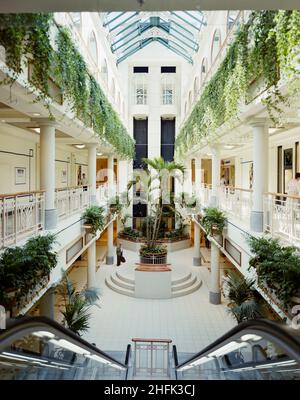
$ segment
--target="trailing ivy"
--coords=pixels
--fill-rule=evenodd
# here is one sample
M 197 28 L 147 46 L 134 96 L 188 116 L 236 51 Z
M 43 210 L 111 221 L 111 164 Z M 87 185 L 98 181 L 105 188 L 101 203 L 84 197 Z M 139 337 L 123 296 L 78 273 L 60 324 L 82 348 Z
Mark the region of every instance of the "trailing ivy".
M 110 104 L 100 86 L 90 73 L 87 65 L 74 42 L 68 29 L 55 24 L 52 14 L 0 14 L 0 44 L 5 48 L 6 56 L 6 65 L 11 71 L 10 77 L 4 80 L 2 84 L 12 84 L 24 70 L 25 63 L 31 62 L 31 75 L 29 85 L 32 89 L 38 88 L 41 95 L 37 96 L 37 101 L 42 99 L 51 116 L 50 108 L 49 79 L 51 78 L 61 88 L 63 96 L 67 99 L 75 115 L 88 127 L 92 127 L 95 133 L 112 145 L 119 154 L 132 159 L 134 155 L 134 141 L 128 134 L 118 115 Z M 56 50 L 53 49 L 50 32 L 56 30 L 55 41 Z
M 275 124 L 279 123 L 282 110 L 282 104 L 287 102 L 288 97 L 281 94 L 278 83 L 282 73 L 289 78 L 299 78 L 299 62 L 298 57 L 300 41 L 300 10 L 286 11 L 268 11 L 253 11 L 246 23 L 240 26 L 233 41 L 227 50 L 227 54 L 216 72 L 206 85 L 200 98 L 176 139 L 175 154 L 178 159 L 182 159 L 191 146 L 198 144 L 204 139 L 208 142 L 212 140 L 218 128 L 225 123 L 233 123 L 238 116 L 240 104 L 252 101 L 249 91 L 251 85 L 256 82 L 260 89 L 267 89 L 266 95 L 262 102 L 266 105 L 270 117 Z M 290 83 L 290 88 L 294 92 L 299 90 L 299 79 Z

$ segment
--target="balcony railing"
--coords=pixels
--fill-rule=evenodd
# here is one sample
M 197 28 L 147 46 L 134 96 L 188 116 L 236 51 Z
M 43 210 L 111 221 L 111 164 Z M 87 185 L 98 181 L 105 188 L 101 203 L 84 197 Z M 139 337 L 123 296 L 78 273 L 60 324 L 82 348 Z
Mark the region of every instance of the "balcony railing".
M 268 232 L 273 236 L 279 237 L 284 240 L 295 245 L 300 245 L 300 196 L 292 196 L 280 193 L 267 193 L 264 197 L 264 230 Z
M 201 185 L 198 190 L 196 186 L 194 186 L 193 191 L 196 196 L 199 196 L 201 205 L 205 206 L 209 206 L 211 198 L 212 189 L 212 185 L 210 184 L 201 184 Z
M 89 187 L 80 186 L 80 187 L 67 188 L 63 189 L 57 189 L 56 192 L 55 205 L 57 210 L 58 216 L 58 220 L 62 220 L 85 209 L 85 208 L 89 206 L 90 202 L 90 194 Z
M 249 226 L 250 224 L 250 216 L 252 208 L 252 189 L 247 189 L 229 186 L 219 187 L 219 202 L 220 208 L 233 217 L 244 222 Z
M 26 192 L 3 195 L 0 196 L 0 248 L 12 245 L 23 239 L 36 233 L 44 228 L 44 191 L 35 191 L 33 192 Z

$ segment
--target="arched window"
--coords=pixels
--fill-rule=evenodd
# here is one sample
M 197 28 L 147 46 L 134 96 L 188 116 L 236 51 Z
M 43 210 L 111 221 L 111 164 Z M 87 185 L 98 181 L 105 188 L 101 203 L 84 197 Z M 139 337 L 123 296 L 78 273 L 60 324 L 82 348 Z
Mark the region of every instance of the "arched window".
M 98 63 L 98 53 L 96 37 L 94 32 L 92 31 L 89 38 L 88 47 L 93 60 L 97 65 Z
M 188 96 L 189 102 L 189 109 L 191 109 L 192 105 L 192 99 L 193 101 L 192 96 L 192 91 L 189 92 L 189 98 Z
M 196 101 L 197 97 L 198 99 L 199 91 L 199 77 L 196 77 L 194 80 L 194 86 L 193 90 L 194 94 L 194 101 Z
M 213 38 L 211 50 L 211 63 L 213 63 L 221 47 L 221 34 L 219 30 L 216 30 L 214 33 Z
M 235 23 L 240 11 L 238 10 L 229 10 L 227 13 L 227 32 L 229 32 L 232 28 Z
M 110 93 L 111 91 L 111 95 L 112 97 L 114 102 L 116 100 L 115 95 L 115 81 L 113 77 L 111 85 L 111 89 Z
M 70 12 L 70 15 L 72 20 L 75 27 L 80 30 L 82 25 L 81 13 L 79 12 Z
M 201 86 L 202 86 L 205 80 L 208 68 L 208 65 L 207 58 L 204 58 L 202 59 L 201 68 L 200 82 Z
M 107 85 L 108 79 L 108 69 L 107 60 L 105 58 L 102 60 L 101 67 L 101 74 L 103 78 L 103 79 Z

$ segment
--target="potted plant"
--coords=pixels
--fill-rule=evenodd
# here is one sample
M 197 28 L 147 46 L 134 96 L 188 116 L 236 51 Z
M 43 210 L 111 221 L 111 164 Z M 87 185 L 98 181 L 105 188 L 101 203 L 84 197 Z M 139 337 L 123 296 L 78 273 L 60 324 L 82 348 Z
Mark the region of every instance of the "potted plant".
M 81 291 L 77 291 L 75 286 L 73 282 L 69 280 L 66 274 L 64 274 L 63 280 L 57 288 L 57 291 L 63 302 L 63 309 L 60 311 L 63 317 L 63 324 L 69 329 L 80 336 L 82 333 L 87 331 L 89 327 L 89 320 L 91 316 L 89 312 L 92 305 L 100 306 L 97 303 L 100 297 L 99 290 L 100 289 L 94 288 L 85 289 Z
M 248 320 L 262 318 L 263 314 L 263 310 L 261 305 L 259 301 L 258 295 L 256 291 L 253 287 L 255 280 L 251 280 L 236 272 L 232 271 L 228 271 L 224 279 L 223 292 L 225 296 L 229 301 L 228 306 L 228 310 L 231 315 L 235 318 L 238 323 Z
M 116 214 L 120 214 L 122 210 L 123 207 L 120 201 L 120 197 L 118 195 L 109 200 L 109 210 L 111 215 Z
M 159 237 L 161 234 L 163 227 L 162 219 L 167 208 L 168 208 L 174 211 L 172 204 L 164 204 L 164 172 L 172 173 L 178 170 L 184 173 L 184 167 L 180 164 L 173 162 L 169 162 L 160 157 L 152 159 L 143 159 L 143 162 L 146 166 L 151 168 L 153 172 L 150 172 L 149 169 L 145 170 L 145 174 L 129 184 L 132 185 L 139 181 L 146 194 L 145 202 L 148 204 L 148 215 L 145 219 L 145 232 L 146 242 L 144 246 L 141 246 L 140 253 L 140 259 L 141 263 L 146 263 L 147 256 L 152 265 L 156 263 L 156 256 L 161 262 L 162 258 L 166 263 L 166 256 L 167 252 L 166 248 L 159 243 Z M 156 199 L 153 199 L 154 191 L 157 193 Z
M 17 313 L 19 308 L 27 301 L 35 295 L 48 281 L 51 270 L 56 267 L 57 257 L 56 253 L 52 251 L 52 247 L 55 240 L 54 235 L 49 234 L 47 235 L 40 235 L 29 239 L 24 246 L 18 246 L 5 249 L 0 258 L 0 304 L 5 306 L 13 314 Z
M 253 254 L 249 261 L 249 269 L 254 268 L 257 274 L 257 279 L 258 285 L 272 296 L 275 296 L 277 300 L 283 307 L 287 311 L 298 298 L 297 295 L 300 291 L 300 259 L 299 250 L 292 246 L 281 246 L 279 239 L 266 236 L 257 238 L 253 236 L 248 236 L 248 241 L 250 249 Z
M 82 217 L 84 221 L 84 227 L 87 231 L 87 233 L 91 233 L 94 237 L 96 235 L 97 231 L 102 229 L 103 228 L 105 224 L 104 209 L 103 207 L 95 206 L 95 205 L 90 207 L 85 210 Z
M 213 236 L 222 235 L 222 233 L 226 223 L 226 217 L 224 213 L 220 210 L 218 208 L 212 207 L 208 207 L 204 209 L 204 214 L 201 219 L 201 223 L 204 229 L 208 235 Z

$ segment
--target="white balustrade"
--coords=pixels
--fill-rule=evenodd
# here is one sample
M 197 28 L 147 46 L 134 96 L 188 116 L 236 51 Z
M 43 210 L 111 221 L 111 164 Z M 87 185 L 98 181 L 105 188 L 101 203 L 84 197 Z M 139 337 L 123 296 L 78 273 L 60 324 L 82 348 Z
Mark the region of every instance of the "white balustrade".
M 201 184 L 198 193 L 200 200 L 200 204 L 205 207 L 209 206 L 211 198 L 212 190 L 212 188 L 210 184 Z
M 56 196 L 55 201 L 59 221 L 72 215 L 80 212 L 90 205 L 89 192 L 89 187 L 75 187 L 73 188 L 60 189 L 56 190 Z
M 264 195 L 264 230 L 272 235 L 272 236 L 279 237 L 291 244 L 300 245 L 300 196 L 291 196 L 280 193 L 268 193 Z
M 250 217 L 252 206 L 252 190 L 228 186 L 220 187 L 219 188 L 219 207 L 229 215 L 239 220 L 244 222 L 249 225 L 250 221 Z
M 23 239 L 36 233 L 44 228 L 44 192 L 38 191 L 34 192 L 27 192 L 8 195 L 0 195 L 0 248 L 12 245 Z

